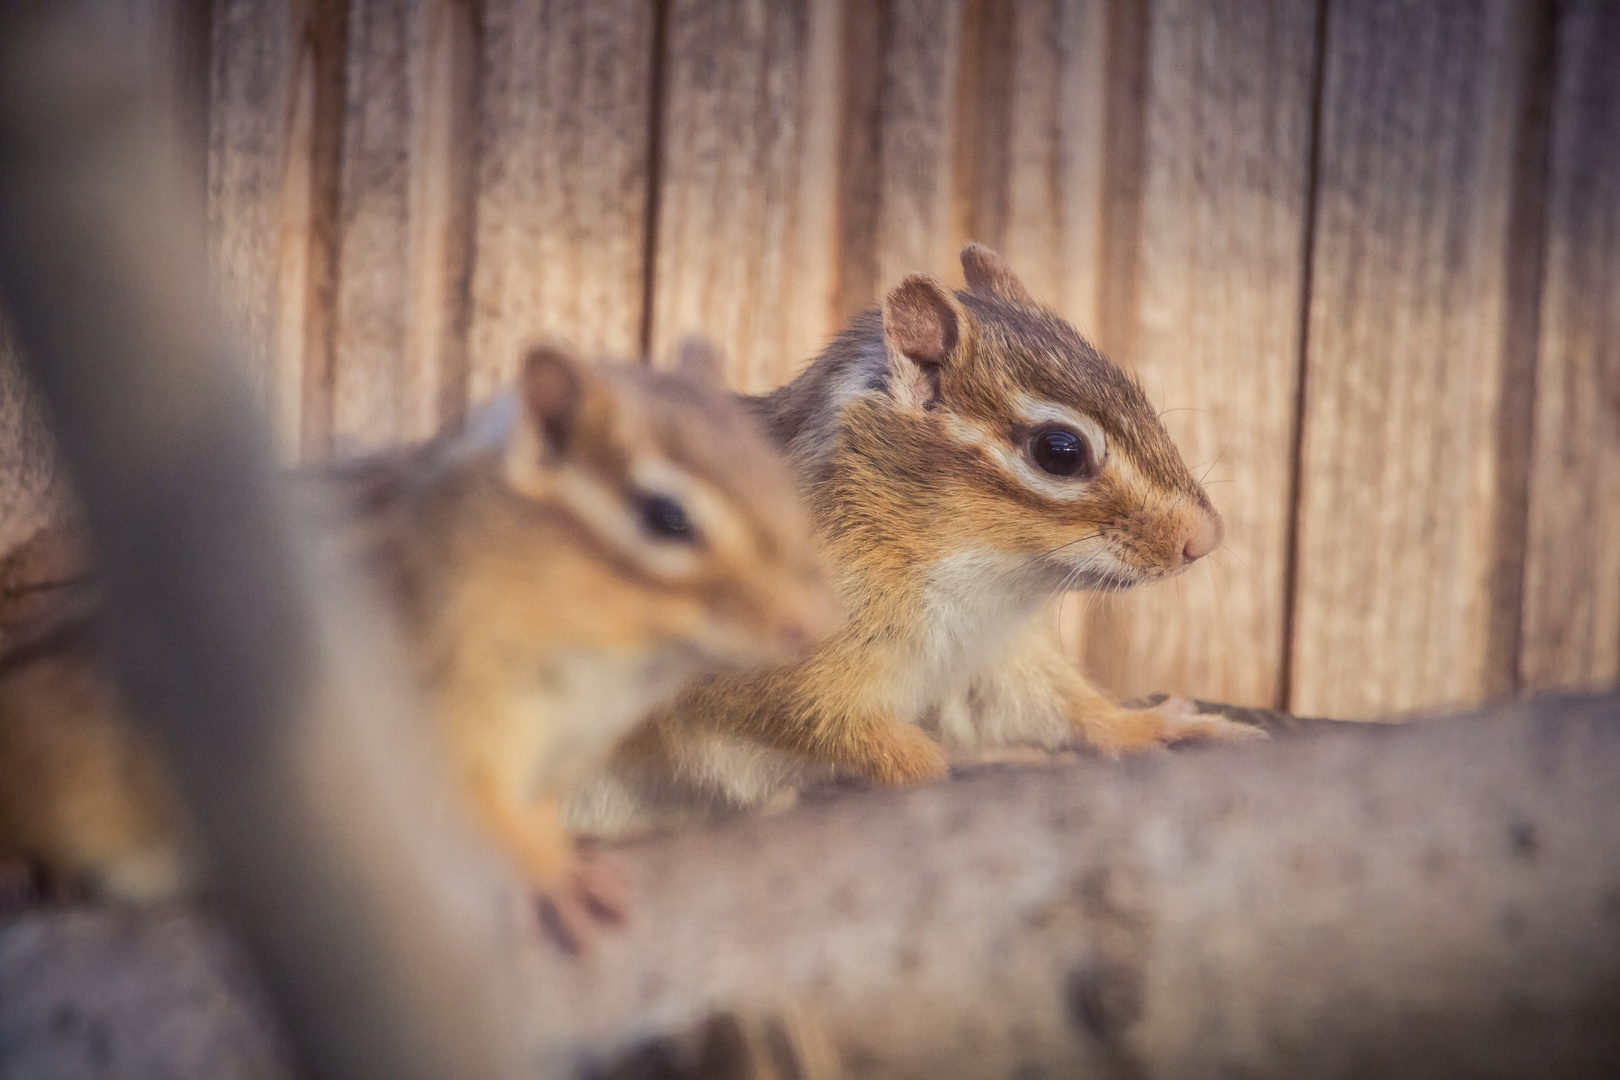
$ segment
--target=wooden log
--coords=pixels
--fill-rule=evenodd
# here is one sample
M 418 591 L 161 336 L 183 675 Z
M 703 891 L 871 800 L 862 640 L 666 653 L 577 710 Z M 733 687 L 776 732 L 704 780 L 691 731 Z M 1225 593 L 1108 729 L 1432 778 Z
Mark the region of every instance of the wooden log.
M 1559 32 L 1553 114 L 1544 290 L 1541 296 L 1532 457 L 1519 676 L 1524 688 L 1613 685 L 1620 680 L 1620 8 L 1601 2 L 1576 2 L 1564 7 Z
M 557 1076 L 756 1076 L 717 1068 L 713 1015 L 787 1018 L 841 1058 L 842 1068 L 798 1075 L 919 1077 L 1240 1075 L 1262 1077 L 1611 1075 L 1620 1063 L 1620 819 L 1611 810 L 1620 779 L 1620 696 L 1548 700 L 1399 728 L 1319 723 L 1264 744 L 1108 762 L 978 767 L 952 781 L 909 791 L 840 792 L 783 814 L 635 842 L 618 853 L 633 879 L 638 909 L 631 925 L 585 965 L 538 955 L 525 964 L 538 1027 Z M 265 1026 L 246 1025 L 229 955 L 211 928 L 174 912 L 25 914 L 0 934 L 0 1058 L 30 1076 L 62 1075 L 101 1046 L 107 1076 L 154 1072 L 187 1078 L 186 1062 L 206 1055 L 216 1075 L 264 1075 L 276 1058 Z
M 1524 297 L 1515 295 L 1514 259 L 1540 257 L 1513 245 L 1515 186 L 1523 182 L 1518 144 L 1535 133 L 1519 106 L 1537 78 L 1538 41 L 1551 29 L 1545 9 L 1516 0 L 1457 6 L 1388 2 L 1328 3 L 1305 369 L 1291 707 L 1338 716 L 1369 716 L 1479 700 L 1495 685 L 1489 664 L 1503 478 L 1515 445 L 1500 426 L 1529 355 L 1515 350 L 1511 327 Z

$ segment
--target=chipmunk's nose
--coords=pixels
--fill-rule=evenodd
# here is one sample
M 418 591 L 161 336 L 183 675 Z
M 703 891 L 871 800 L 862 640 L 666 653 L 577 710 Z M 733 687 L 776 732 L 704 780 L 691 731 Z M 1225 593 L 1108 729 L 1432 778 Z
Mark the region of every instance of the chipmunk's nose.
M 790 587 L 784 597 L 775 629 L 775 637 L 781 647 L 795 654 L 802 653 L 828 634 L 835 624 L 833 603 L 824 586 L 818 582 L 810 586 Z
M 1208 510 L 1198 518 L 1183 548 L 1184 562 L 1189 564 L 1211 553 L 1221 544 L 1224 533 L 1224 526 L 1221 517 L 1214 510 Z

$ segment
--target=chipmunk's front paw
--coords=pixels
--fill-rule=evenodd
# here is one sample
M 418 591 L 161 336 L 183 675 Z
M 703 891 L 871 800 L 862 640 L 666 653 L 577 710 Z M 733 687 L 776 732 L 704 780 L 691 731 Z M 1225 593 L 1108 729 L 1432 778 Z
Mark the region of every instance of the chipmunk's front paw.
M 1158 749 L 1186 740 L 1200 740 L 1237 742 L 1268 738 L 1267 732 L 1256 726 L 1233 721 L 1219 714 L 1200 712 L 1193 701 L 1179 697 L 1170 697 L 1150 707 L 1133 708 L 1107 703 L 1086 708 L 1073 718 L 1074 727 L 1086 745 L 1110 755 Z
M 922 782 L 946 776 L 949 762 L 941 746 L 919 729 L 909 724 L 894 723 L 882 729 L 882 736 L 869 758 L 869 776 L 876 783 L 896 785 Z
M 1148 710 L 1162 717 L 1163 729 L 1159 740 L 1166 745 L 1185 740 L 1232 742 L 1246 742 L 1270 738 L 1269 734 L 1259 726 L 1232 720 L 1220 714 L 1200 712 L 1194 701 L 1173 695 Z
M 626 921 L 629 909 L 629 888 L 627 879 L 610 858 L 584 851 L 576 852 L 568 866 L 555 882 L 534 890 L 542 928 L 565 951 L 575 956 L 588 955 L 600 926 L 618 926 Z

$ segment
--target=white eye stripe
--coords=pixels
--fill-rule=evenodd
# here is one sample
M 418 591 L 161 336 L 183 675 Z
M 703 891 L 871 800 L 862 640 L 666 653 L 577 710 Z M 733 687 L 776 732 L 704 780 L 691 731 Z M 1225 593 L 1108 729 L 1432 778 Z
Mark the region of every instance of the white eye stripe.
M 710 485 L 663 459 L 647 457 L 636 460 L 631 467 L 631 477 L 638 489 L 650 494 L 659 494 L 673 499 L 682 505 L 698 534 L 709 547 L 724 551 L 734 550 L 742 544 L 747 532 L 746 525 L 728 499 Z
M 707 563 L 711 551 L 735 548 L 742 530 L 735 513 L 717 491 L 664 460 L 648 458 L 634 462 L 630 474 L 637 493 L 667 497 L 682 505 L 701 542 L 696 544 L 654 539 L 646 534 L 641 501 L 626 497 L 616 485 L 605 484 L 599 476 L 570 464 L 559 468 L 548 486 L 551 496 L 602 541 L 654 577 L 673 582 L 692 577 Z
M 1096 461 L 1100 463 L 1106 459 L 1108 450 L 1105 433 L 1093 419 L 1073 409 L 1048 401 L 1039 401 L 1027 398 L 1018 402 L 1018 412 L 1026 425 L 1031 428 L 1052 424 L 1057 424 L 1071 428 L 1086 438 Z
M 1089 486 L 1086 481 L 1064 478 L 1049 474 L 1032 464 L 1023 444 L 1010 442 L 1006 433 L 948 412 L 944 418 L 947 432 L 962 445 L 978 447 L 988 453 L 1005 473 L 1036 493 L 1054 500 L 1073 501 L 1085 496 Z M 1098 462 L 1106 456 L 1106 438 L 1100 426 L 1084 415 L 1055 403 L 1024 401 L 1018 413 L 1024 426 L 1031 429 L 1056 424 L 1071 428 L 1087 439 Z

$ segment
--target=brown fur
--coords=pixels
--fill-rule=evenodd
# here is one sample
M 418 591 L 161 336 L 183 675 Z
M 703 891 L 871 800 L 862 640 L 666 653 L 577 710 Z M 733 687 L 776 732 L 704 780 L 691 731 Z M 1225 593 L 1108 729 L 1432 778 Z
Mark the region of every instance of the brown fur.
M 718 389 L 640 367 L 584 365 L 552 350 L 535 351 L 513 398 L 494 405 L 463 435 L 341 466 L 311 482 L 326 497 L 319 532 L 367 562 L 393 601 L 450 761 L 475 817 L 535 885 L 558 900 L 567 936 L 577 937 L 587 908 L 613 904 L 582 871 L 558 817 L 557 795 L 606 755 L 627 728 L 696 673 L 791 658 L 821 632 L 828 608 L 820 568 L 789 474 L 748 412 Z M 144 898 L 181 892 L 193 882 L 192 856 L 159 756 L 136 724 L 127 723 L 97 663 L 93 620 L 42 628 L 0 665 L 0 855 L 26 855 L 111 895 Z M 677 495 L 699 530 L 696 543 L 655 537 L 639 515 L 647 490 Z
M 801 662 L 749 676 L 720 676 L 696 683 L 621 748 L 612 773 L 574 797 L 570 819 L 590 830 L 615 832 L 644 814 L 695 803 L 754 805 L 829 767 L 887 784 L 927 779 L 945 771 L 946 751 L 1015 741 L 1054 746 L 1077 741 L 1115 753 L 1190 737 L 1250 737 L 1252 729 L 1200 715 L 1178 700 L 1148 711 L 1122 708 L 1092 687 L 1063 655 L 1042 607 L 1067 587 L 1120 588 L 1170 577 L 1219 540 L 1219 520 L 1137 384 L 1054 313 L 1035 304 L 999 255 L 973 244 L 962 255 L 970 289 L 952 294 L 930 278 L 914 275 L 891 292 L 882 309 L 857 318 L 799 378 L 755 403 L 799 472 L 842 602 L 845 624 Z M 1027 441 L 1053 407 L 1091 422 L 1106 438 L 1106 457 L 1093 480 L 1027 482 Z

